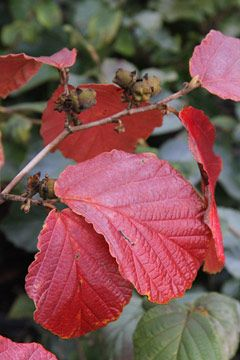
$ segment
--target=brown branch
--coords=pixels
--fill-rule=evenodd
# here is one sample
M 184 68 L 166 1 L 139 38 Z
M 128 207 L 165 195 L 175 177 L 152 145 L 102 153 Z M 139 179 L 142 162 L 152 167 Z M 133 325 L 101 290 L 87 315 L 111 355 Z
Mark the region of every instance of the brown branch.
M 10 201 L 17 202 L 28 203 L 31 205 L 39 206 L 43 206 L 49 209 L 53 209 L 54 207 L 54 203 L 55 203 L 59 200 L 55 199 L 51 200 L 35 199 L 28 198 L 24 196 L 20 195 L 10 194 L 4 194 L 0 193 L 0 202 L 1 200 L 6 201 Z
M 175 109 L 164 106 L 171 101 L 181 97 L 187 94 L 196 88 L 200 86 L 197 76 L 191 80 L 191 83 L 186 83 L 182 89 L 175 93 L 154 104 L 148 105 L 142 107 L 129 109 L 125 109 L 117 113 L 105 118 L 86 124 L 66 128 L 51 142 L 42 149 L 12 180 L 5 188 L 0 194 L 1 195 L 5 195 L 9 193 L 23 178 L 26 175 L 52 150 L 63 140 L 70 134 L 87 129 L 94 127 L 117 122 L 120 118 L 124 116 L 133 115 L 156 109 L 164 112 L 167 110 L 176 113 Z M 0 199 L 0 204 L 4 202 L 4 198 Z

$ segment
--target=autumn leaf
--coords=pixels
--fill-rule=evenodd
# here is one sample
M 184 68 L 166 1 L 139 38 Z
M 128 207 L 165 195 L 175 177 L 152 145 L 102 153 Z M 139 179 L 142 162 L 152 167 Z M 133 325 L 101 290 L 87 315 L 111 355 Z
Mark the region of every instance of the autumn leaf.
M 227 36 L 218 31 L 211 30 L 203 40 L 200 45 L 195 47 L 192 58 L 190 60 L 190 73 L 193 78 L 198 75 L 202 86 L 210 92 L 224 99 L 231 99 L 236 101 L 240 101 L 240 39 Z
M 30 298 L 34 300 L 36 307 L 34 315 L 35 321 L 62 338 L 70 338 L 79 336 L 101 327 L 118 318 L 124 306 L 129 302 L 131 295 L 131 285 L 119 275 L 116 262 L 111 256 L 107 245 L 102 236 L 96 233 L 90 224 L 86 223 L 82 217 L 76 215 L 69 208 L 59 212 L 53 210 L 48 216 L 39 237 L 38 246 L 39 250 L 34 261 L 31 265 L 26 280 L 26 290 Z
M 158 110 L 153 110 L 147 112 L 139 113 L 135 115 L 121 117 L 125 127 L 125 132 L 121 133 L 114 131 L 116 124 L 110 124 L 95 127 L 74 133 L 70 135 L 59 144 L 55 149 L 59 149 L 65 157 L 73 159 L 78 162 L 92 158 L 102 152 L 114 149 L 122 149 L 128 151 L 133 151 L 139 138 L 148 138 L 155 126 L 161 126 L 162 122 L 162 113 Z M 122 90 L 114 85 L 86 84 L 80 88 L 90 88 L 95 90 L 97 94 L 97 104 L 89 109 L 85 110 L 79 117 L 84 124 L 110 116 L 123 110 L 126 108 L 126 104 L 121 101 Z M 41 132 L 45 145 L 51 142 L 64 129 L 65 115 L 54 110 L 56 100 L 63 93 L 63 88 L 61 85 L 55 92 L 49 101 L 43 114 Z
M 20 360 L 57 360 L 57 358 L 51 353 L 46 350 L 42 345 L 35 343 L 18 343 L 14 342 L 7 338 L 2 336 L 0 336 L 0 356 L 1 360 L 19 359 Z
M 151 301 L 162 303 L 167 302 L 171 299 L 183 295 L 186 289 L 190 288 L 200 266 L 205 257 L 209 241 L 209 231 L 203 220 L 204 212 L 204 204 L 199 196 L 190 184 L 174 169 L 166 162 L 151 154 L 130 154 L 116 150 L 109 153 L 104 153 L 90 160 L 66 168 L 55 183 L 55 191 L 58 197 L 76 213 L 85 217 L 86 221 L 92 223 L 96 231 L 104 236 L 109 245 L 110 252 L 116 259 L 122 276 L 133 283 L 139 293 L 148 296 Z
M 42 64 L 46 64 L 61 69 L 67 67 L 71 67 L 75 63 L 77 54 L 76 49 L 68 50 L 67 48 L 63 48 L 63 49 L 56 53 L 50 56 L 46 56 L 36 57 L 29 56 L 23 53 L 19 54 L 12 54 L 0 56 L 0 66 L 1 70 L 0 85 L 0 97 L 4 98 L 10 94 L 13 91 L 21 87 L 35 75 L 39 70 Z
M 195 159 L 200 166 L 202 178 L 202 189 L 208 205 L 205 218 L 206 222 L 209 226 L 212 232 L 212 237 L 206 257 L 204 270 L 208 272 L 213 273 L 220 271 L 224 265 L 224 253 L 221 229 L 214 195 L 216 183 L 222 167 L 222 163 L 221 158 L 214 153 L 213 149 L 215 138 L 215 129 L 203 111 L 190 107 L 185 107 L 179 114 L 180 119 L 187 130 L 189 135 L 189 147 Z

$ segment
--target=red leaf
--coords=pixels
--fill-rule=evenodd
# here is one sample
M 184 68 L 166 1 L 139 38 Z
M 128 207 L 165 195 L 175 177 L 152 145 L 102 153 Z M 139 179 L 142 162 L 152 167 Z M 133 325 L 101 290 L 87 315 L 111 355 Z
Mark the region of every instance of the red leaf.
M 213 273 L 220 271 L 224 265 L 224 253 L 222 237 L 220 223 L 217 211 L 214 195 L 216 183 L 222 167 L 222 163 L 221 158 L 214 153 L 213 148 L 215 137 L 215 129 L 203 111 L 190 107 L 186 107 L 178 114 L 183 124 L 186 128 L 189 134 L 189 147 L 195 159 L 200 165 L 202 176 L 202 184 L 203 192 L 208 204 L 208 208 L 206 214 L 206 221 L 212 232 L 212 238 L 210 242 L 210 246 L 208 250 L 205 262 L 204 270 Z
M 0 133 L 0 170 L 1 168 L 4 164 L 5 159 L 4 155 L 3 144 L 2 146 L 2 141 L 1 137 L 2 139 L 1 130 Z
M 26 281 L 26 291 L 36 304 L 36 310 L 33 318 L 44 327 L 61 337 L 68 338 L 79 336 L 99 328 L 116 319 L 120 314 L 124 305 L 130 300 L 131 294 L 130 284 L 120 276 L 115 260 L 110 256 L 108 247 L 102 236 L 96 234 L 91 225 L 86 223 L 83 218 L 76 215 L 68 208 L 59 213 L 53 210 L 48 216 L 39 237 L 39 251 L 34 262 L 30 266 Z
M 51 353 L 46 350 L 42 345 L 35 343 L 18 343 L 14 342 L 9 339 L 2 336 L 0 336 L 0 359 L 3 360 L 57 360 L 57 358 Z
M 50 65 L 59 69 L 68 68 L 74 65 L 76 61 L 77 52 L 75 48 L 71 50 L 67 49 L 68 48 L 64 48 L 50 56 L 45 56 L 37 57 L 33 58 L 38 62 L 42 62 L 40 63 Z
M 93 157 L 102 152 L 114 149 L 122 149 L 128 151 L 133 151 L 137 141 L 140 137 L 146 139 L 151 133 L 154 127 L 162 125 L 162 113 L 158 110 L 150 111 L 130 116 L 126 116 L 122 118 L 126 131 L 119 134 L 114 130 L 117 124 L 108 124 L 103 126 L 99 126 L 75 133 L 69 136 L 58 145 L 56 149 L 60 149 L 65 157 L 71 158 L 77 161 L 82 161 Z M 94 89 L 97 93 L 97 104 L 91 108 L 85 111 L 79 116 L 83 123 L 89 123 L 112 115 L 126 108 L 126 103 L 122 103 L 121 96 L 122 90 L 114 85 L 86 84 L 81 86 L 81 88 L 87 87 Z M 45 145 L 52 141 L 59 133 L 63 131 L 65 118 L 65 114 L 54 111 L 55 101 L 63 91 L 63 87 L 59 87 L 55 92 L 49 102 L 43 114 L 41 132 Z
M 223 35 L 220 31 L 211 30 L 201 43 L 200 45 L 195 47 L 192 58 L 190 60 L 190 73 L 192 77 L 198 75 L 202 86 L 210 92 L 224 99 L 231 99 L 236 101 L 240 101 L 240 41 L 239 39 Z
M 122 276 L 133 283 L 139 293 L 148 295 L 150 300 L 163 303 L 183 294 L 186 289 L 190 287 L 205 256 L 209 241 L 209 230 L 203 221 L 204 205 L 201 199 L 190 184 L 175 170 L 167 162 L 158 159 L 153 154 L 142 154 L 136 155 L 114 150 L 110 153 L 104 153 L 91 160 L 68 167 L 62 172 L 55 185 L 56 194 L 75 212 L 85 217 L 87 222 L 91 222 L 98 233 L 103 234 L 109 244 L 110 252 L 116 259 Z
M 55 67 L 59 69 L 72 66 L 75 62 L 76 58 L 76 49 L 69 50 L 65 48 L 51 56 L 47 57 L 32 57 L 27 55 L 23 53 L 19 54 L 12 54 L 0 56 L 0 66 L 1 70 L 0 85 L 0 97 L 5 98 L 8 94 L 24 85 L 28 81 L 38 72 L 42 64 L 47 64 Z

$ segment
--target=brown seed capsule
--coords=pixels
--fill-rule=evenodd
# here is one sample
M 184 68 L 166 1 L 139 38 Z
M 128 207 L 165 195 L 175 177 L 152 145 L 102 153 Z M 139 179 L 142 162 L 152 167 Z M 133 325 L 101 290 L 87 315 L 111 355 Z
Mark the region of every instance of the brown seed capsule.
M 129 89 L 137 80 L 137 76 L 136 71 L 130 71 L 119 68 L 116 72 L 113 82 L 120 86 L 121 88 L 125 89 Z
M 142 102 L 149 101 L 151 96 L 152 96 L 152 90 L 150 85 L 146 79 L 142 79 L 142 80 L 137 81 L 133 86 L 131 90 L 133 98 L 134 101 L 138 102 Z
M 71 110 L 72 103 L 70 99 L 69 99 L 67 95 L 63 94 L 58 97 L 59 98 L 55 101 L 55 105 L 54 110 L 57 110 L 59 112 L 65 111 L 67 112 Z
M 64 94 L 63 94 L 56 100 L 55 105 L 55 110 L 59 111 L 60 112 L 64 111 L 70 113 L 74 113 L 78 114 L 83 110 L 89 108 L 94 105 L 96 104 L 96 94 L 95 90 L 87 88 L 81 89 L 82 88 L 78 88 L 70 90 L 68 95 Z
M 148 76 L 147 79 L 147 81 L 152 90 L 152 96 L 156 95 L 161 91 L 160 80 L 157 76 Z
M 86 88 L 80 89 L 82 88 L 77 88 L 76 91 L 78 99 L 78 105 L 80 106 L 81 110 L 89 108 L 92 106 L 96 104 L 96 92 L 94 89 Z
M 54 190 L 54 186 L 56 179 L 50 178 L 49 178 L 47 174 L 44 179 L 40 182 L 39 191 L 40 196 L 45 200 L 48 199 L 55 199 L 56 197 Z

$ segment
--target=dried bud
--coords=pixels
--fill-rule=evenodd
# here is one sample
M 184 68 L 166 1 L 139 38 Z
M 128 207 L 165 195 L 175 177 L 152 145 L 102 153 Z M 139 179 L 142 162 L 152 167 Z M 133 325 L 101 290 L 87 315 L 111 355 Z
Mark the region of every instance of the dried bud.
M 151 87 L 146 79 L 143 79 L 138 81 L 133 85 L 132 89 L 132 93 L 133 99 L 135 102 L 142 102 L 149 101 L 151 96 L 152 96 L 152 91 Z
M 157 76 L 147 76 L 147 79 L 146 80 L 151 88 L 152 92 L 152 96 L 156 95 L 161 91 L 160 80 Z
M 38 193 L 39 189 L 40 179 L 41 173 L 39 172 L 33 175 L 28 177 L 27 181 L 27 185 L 26 192 L 22 195 L 29 197 L 31 197 Z
M 80 89 L 82 88 L 77 88 L 76 91 L 78 98 L 78 105 L 79 105 L 81 110 L 89 108 L 92 106 L 96 104 L 96 92 L 94 89 L 86 88 Z
M 94 105 L 96 104 L 96 94 L 95 90 L 87 88 L 81 89 L 82 88 L 78 88 L 76 89 L 70 90 L 68 95 L 64 94 L 63 94 L 56 100 L 55 105 L 55 110 L 59 111 L 60 112 L 64 111 L 68 113 L 74 113 L 78 114 L 83 110 L 89 108 Z
M 121 88 L 125 89 L 129 89 L 137 80 L 137 76 L 136 71 L 129 71 L 121 68 L 119 69 L 118 69 L 113 80 L 113 82 L 120 86 Z
M 70 111 L 72 106 L 72 103 L 70 98 L 68 98 L 68 96 L 64 94 L 63 94 L 59 96 L 55 103 L 54 111 L 55 110 L 57 110 L 59 112 L 65 111 L 66 112 Z
M 48 199 L 55 199 L 56 197 L 54 190 L 54 186 L 56 179 L 50 178 L 46 175 L 44 179 L 40 182 L 39 191 L 40 196 L 45 200 Z

